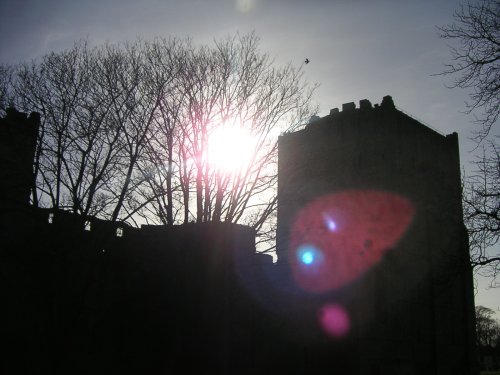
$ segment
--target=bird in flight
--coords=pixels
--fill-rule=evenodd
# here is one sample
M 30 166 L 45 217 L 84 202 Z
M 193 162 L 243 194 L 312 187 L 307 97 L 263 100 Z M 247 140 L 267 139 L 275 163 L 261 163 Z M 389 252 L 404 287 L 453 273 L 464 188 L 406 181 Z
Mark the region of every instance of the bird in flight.
M 304 62 L 306 63 L 304 64 L 308 64 L 310 61 L 307 57 Z

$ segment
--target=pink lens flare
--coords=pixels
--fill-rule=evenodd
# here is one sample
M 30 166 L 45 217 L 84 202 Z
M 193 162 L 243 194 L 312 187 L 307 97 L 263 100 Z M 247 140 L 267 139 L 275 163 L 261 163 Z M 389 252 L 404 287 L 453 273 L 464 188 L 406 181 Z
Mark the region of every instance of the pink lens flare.
M 386 252 L 394 248 L 405 233 L 412 222 L 415 212 L 413 204 L 406 198 L 390 192 L 367 190 L 352 190 L 321 196 L 309 203 L 299 211 L 292 225 L 290 236 L 290 253 L 295 255 L 289 258 L 295 280 L 302 289 L 311 292 L 322 292 L 339 289 L 359 277 L 380 261 Z
M 326 334 L 335 338 L 339 338 L 343 337 L 349 333 L 350 327 L 350 319 L 348 314 L 342 306 L 335 304 L 328 304 L 321 308 L 319 312 L 319 322 Z

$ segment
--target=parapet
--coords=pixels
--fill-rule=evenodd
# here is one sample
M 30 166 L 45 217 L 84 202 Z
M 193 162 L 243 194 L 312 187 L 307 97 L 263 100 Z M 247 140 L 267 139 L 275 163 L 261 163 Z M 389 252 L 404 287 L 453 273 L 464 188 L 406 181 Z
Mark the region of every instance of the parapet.
M 367 99 L 361 99 L 358 107 L 356 102 L 350 102 L 342 104 L 341 110 L 338 108 L 331 109 L 328 115 L 321 117 L 313 115 L 303 130 L 308 131 L 310 130 L 317 131 L 336 125 L 345 124 L 345 125 L 352 124 L 366 123 L 367 120 L 373 123 L 386 123 L 388 118 L 392 118 L 395 116 L 401 119 L 401 123 L 412 124 L 414 128 L 418 128 L 417 132 L 423 131 L 432 133 L 440 139 L 446 136 L 424 122 L 418 119 L 395 106 L 392 96 L 388 95 L 383 97 L 381 102 L 373 104 Z M 290 134 L 286 134 L 287 137 L 300 137 L 301 130 Z M 380 119 L 385 118 L 385 120 Z
M 355 111 L 356 109 L 363 110 L 369 110 L 374 108 L 371 102 L 367 99 L 361 99 L 359 102 L 359 108 L 356 108 L 355 102 L 344 103 L 342 106 L 342 112 L 349 112 Z M 380 105 L 375 104 L 375 108 L 394 109 L 396 108 L 393 101 L 392 97 L 389 95 L 384 96 Z M 330 115 L 336 115 L 341 113 L 338 108 L 334 108 L 330 110 Z
M 325 117 L 331 117 L 342 116 L 345 114 L 352 114 L 361 111 L 366 112 L 372 110 L 395 110 L 396 108 L 393 101 L 392 97 L 389 95 L 383 96 L 382 103 L 373 105 L 368 99 L 361 99 L 359 102 L 359 108 L 357 108 L 355 102 L 350 102 L 342 104 L 342 111 L 339 110 L 339 108 L 335 108 L 331 109 L 329 115 Z M 308 122 L 307 127 L 314 123 L 321 122 L 319 121 L 323 119 L 318 116 L 312 116 Z

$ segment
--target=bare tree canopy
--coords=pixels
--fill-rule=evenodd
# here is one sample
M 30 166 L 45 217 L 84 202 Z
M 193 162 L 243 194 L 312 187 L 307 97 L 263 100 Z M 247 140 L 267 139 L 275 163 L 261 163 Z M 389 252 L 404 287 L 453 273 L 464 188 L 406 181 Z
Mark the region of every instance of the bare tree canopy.
M 494 368 L 498 368 L 499 363 L 497 362 L 500 354 L 500 322 L 493 317 L 495 313 L 493 310 L 483 306 L 475 306 L 476 328 L 476 346 L 478 349 L 480 360 L 483 366 L 486 364 L 484 356 L 488 356 L 492 357 L 493 361 L 498 363 L 492 364 Z
M 465 181 L 463 198 L 464 220 L 469 233 L 471 260 L 473 267 L 484 276 L 491 277 L 493 286 L 498 286 L 496 279 L 500 272 L 500 174 L 500 149 L 494 142 L 490 142 L 483 147 L 483 155 L 479 156 L 474 163 L 476 168 L 475 173 L 467 177 Z
M 494 312 L 492 309 L 482 306 L 475 306 L 476 324 L 476 329 L 478 344 L 478 346 L 492 346 L 495 342 L 496 335 L 500 334 L 500 327 L 499 323 L 495 321 L 494 316 Z M 500 339 L 500 335 L 498 338 Z
M 481 128 L 475 131 L 476 139 L 481 142 L 490 132 L 491 127 L 497 122 L 500 111 L 500 0 L 480 0 L 479 2 L 462 4 L 454 16 L 455 23 L 446 26 L 440 27 L 441 37 L 455 43 L 450 48 L 453 60 L 442 74 L 447 75 L 452 75 L 456 77 L 452 86 L 470 90 L 469 96 L 471 100 L 467 105 L 467 113 L 480 112 L 476 119 Z
M 500 0 L 479 0 L 462 4 L 454 14 L 454 23 L 439 28 L 442 38 L 449 40 L 452 61 L 441 74 L 456 77 L 451 88 L 461 88 L 468 91 L 470 100 L 466 105 L 466 113 L 474 115 L 478 126 L 472 132 L 479 145 L 483 142 L 483 154 L 473 162 L 475 169 L 471 175 L 464 177 L 463 196 L 464 221 L 469 234 L 471 264 L 477 273 L 491 278 L 492 285 L 497 286 L 496 282 L 500 269 L 500 253 L 498 248 L 500 236 L 500 191 L 499 148 L 494 141 L 486 141 L 497 121 L 500 110 Z
M 278 66 L 269 55 L 259 51 L 259 38 L 252 33 L 216 40 L 212 45 L 195 45 L 188 39 L 157 39 L 153 41 L 103 45 L 92 48 L 84 41 L 77 43 L 72 49 L 46 55 L 39 60 L 12 67 L 0 67 L 0 106 L 12 105 L 26 112 L 35 111 L 41 113 L 41 126 L 34 164 L 35 178 L 32 191 L 33 205 L 64 209 L 84 215 L 92 215 L 115 221 L 173 224 L 191 221 L 225 221 L 250 225 L 258 231 L 261 241 L 272 237 L 276 204 L 277 166 L 277 139 L 280 132 L 296 130 L 315 112 L 310 103 L 315 86 L 307 84 L 301 69 L 290 64 Z

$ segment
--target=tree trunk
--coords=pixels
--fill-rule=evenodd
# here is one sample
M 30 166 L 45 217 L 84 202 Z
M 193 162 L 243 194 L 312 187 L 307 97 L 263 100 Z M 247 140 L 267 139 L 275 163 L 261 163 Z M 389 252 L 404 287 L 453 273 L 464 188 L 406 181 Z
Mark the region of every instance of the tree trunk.
M 196 222 L 200 224 L 203 220 L 203 173 L 202 166 L 200 162 L 197 162 L 197 166 L 196 187 L 196 191 L 197 209 L 196 218 L 197 216 Z M 196 158 L 200 158 L 199 154 Z
M 173 203 L 172 180 L 173 156 L 173 137 L 170 133 L 167 140 L 168 145 L 168 149 L 167 182 L 166 180 L 167 188 L 167 225 L 173 225 Z

